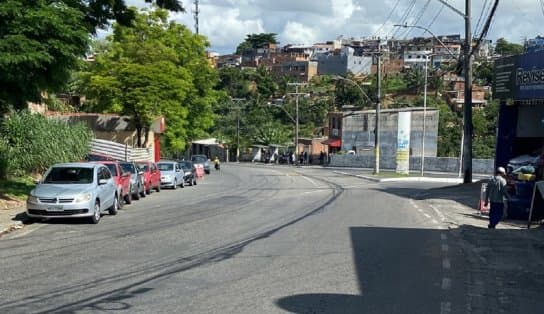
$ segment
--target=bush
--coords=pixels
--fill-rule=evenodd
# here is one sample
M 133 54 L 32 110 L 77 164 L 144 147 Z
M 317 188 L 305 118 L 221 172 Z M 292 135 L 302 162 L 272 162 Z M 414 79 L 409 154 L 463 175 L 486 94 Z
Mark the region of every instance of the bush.
M 82 124 L 76 125 L 69 125 L 65 122 L 50 120 L 39 114 L 32 114 L 26 111 L 12 114 L 3 120 L 0 126 L 0 136 L 6 140 L 9 161 L 8 174 L 21 175 L 35 173 L 41 173 L 54 163 L 61 162 L 80 161 L 89 151 L 89 144 L 92 134 L 88 128 Z
M 0 139 L 0 179 L 3 180 L 7 179 L 8 172 L 9 166 L 10 155 L 9 146 L 8 148 L 7 143 L 4 139 Z

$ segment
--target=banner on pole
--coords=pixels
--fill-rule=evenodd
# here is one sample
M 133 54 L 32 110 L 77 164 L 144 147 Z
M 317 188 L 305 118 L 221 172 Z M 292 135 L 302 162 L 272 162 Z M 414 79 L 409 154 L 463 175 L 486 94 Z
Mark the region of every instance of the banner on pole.
M 398 115 L 397 141 L 396 168 L 396 172 L 402 174 L 409 174 L 409 160 L 410 144 L 411 122 L 411 112 L 399 112 Z

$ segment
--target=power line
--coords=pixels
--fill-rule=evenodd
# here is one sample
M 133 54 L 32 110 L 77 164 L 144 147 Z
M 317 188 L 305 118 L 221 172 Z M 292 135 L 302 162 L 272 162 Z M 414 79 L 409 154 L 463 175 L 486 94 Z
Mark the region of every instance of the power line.
M 544 0 L 539 0 L 539 1 L 541 8 L 543 15 L 544 13 Z
M 431 1 L 432 0 L 427 0 L 427 1 L 422 8 L 418 14 L 415 20 L 412 24 L 414 25 L 418 25 L 422 17 L 428 8 Z M 404 36 L 404 38 L 405 40 L 412 31 L 413 31 L 413 28 L 408 28 Z
M 429 29 L 433 26 L 435 22 L 441 14 L 445 6 L 446 5 L 442 4 L 436 15 L 435 15 L 431 21 L 427 26 L 426 28 Z M 425 31 L 422 31 L 421 35 L 424 35 Z
M 408 6 L 408 7 L 406 11 L 401 18 L 401 22 L 397 24 L 405 24 L 408 18 L 408 17 L 415 6 L 416 2 L 416 0 L 412 0 Z M 395 29 L 391 35 L 391 37 L 395 37 L 399 31 L 398 27 L 397 29 Z
M 478 21 L 474 30 L 474 34 L 478 34 L 479 33 L 480 25 L 483 20 L 483 17 L 489 15 L 489 11 L 491 8 L 491 6 L 489 0 L 485 0 L 485 1 L 479 16 Z M 489 7 L 488 5 L 489 3 Z
M 394 12 L 398 6 L 400 2 L 400 0 L 397 0 L 397 1 L 392 9 L 389 14 L 385 21 L 376 32 L 375 31 L 374 37 L 378 36 L 379 33 L 385 26 L 389 21 L 391 18 Z
M 495 3 L 494 3 L 490 13 L 480 35 L 479 39 L 478 39 L 476 44 L 472 50 L 471 48 L 469 59 L 474 53 L 474 52 L 478 50 L 481 43 L 483 39 L 487 34 L 491 25 L 494 16 L 499 3 L 499 0 L 495 0 Z

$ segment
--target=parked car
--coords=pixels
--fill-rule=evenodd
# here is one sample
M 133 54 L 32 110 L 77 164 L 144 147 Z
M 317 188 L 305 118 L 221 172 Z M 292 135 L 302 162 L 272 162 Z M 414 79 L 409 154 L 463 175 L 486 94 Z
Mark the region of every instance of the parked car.
M 193 155 L 191 158 L 191 160 L 195 166 L 200 164 L 201 165 L 202 165 L 206 174 L 210 174 L 210 161 L 206 155 Z
M 144 181 L 143 172 L 138 169 L 137 165 L 133 162 L 120 162 L 121 169 L 125 172 L 129 172 L 131 174 L 130 179 L 130 189 L 129 189 L 133 199 L 138 200 L 142 197 L 146 197 L 144 186 Z
M 157 164 L 157 168 L 161 171 L 161 187 L 170 187 L 173 189 L 177 189 L 178 186 L 184 188 L 184 181 L 183 177 L 184 173 L 181 167 L 177 161 L 162 160 Z
M 138 162 L 136 163 L 140 170 L 143 171 L 144 183 L 144 187 L 146 194 L 150 194 L 152 189 L 155 189 L 155 191 L 160 192 L 161 186 L 161 173 L 156 164 L 153 162 L 144 161 L 146 162 Z
M 179 162 L 179 163 L 184 173 L 184 182 L 189 184 L 191 186 L 197 185 L 196 176 L 196 169 L 192 162 L 183 160 Z
M 118 195 L 120 195 L 120 198 L 124 200 L 126 204 L 132 204 L 132 195 L 130 192 L 130 178 L 131 176 L 129 172 L 124 172 L 117 161 L 99 161 L 98 163 L 102 164 L 108 167 L 110 171 L 112 176 L 113 176 L 118 187 Z
M 54 165 L 48 169 L 43 178 L 29 194 L 26 205 L 28 218 L 63 218 L 88 217 L 94 225 L 99 222 L 102 212 L 106 210 L 112 215 L 116 215 L 120 205 L 118 190 L 114 179 L 106 166 L 93 163 L 64 163 Z
M 115 159 L 110 156 L 104 154 L 94 153 L 90 153 L 85 157 L 85 161 L 115 161 Z

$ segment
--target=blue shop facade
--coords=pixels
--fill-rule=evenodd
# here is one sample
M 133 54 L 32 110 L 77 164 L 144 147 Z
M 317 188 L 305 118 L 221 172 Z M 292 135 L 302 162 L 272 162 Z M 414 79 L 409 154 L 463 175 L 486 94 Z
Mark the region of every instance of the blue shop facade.
M 533 219 L 544 219 L 544 201 L 539 193 L 532 194 L 536 181 L 544 180 L 544 61 L 544 51 L 538 51 L 499 59 L 495 63 L 495 77 L 492 96 L 500 101 L 498 122 L 495 165 L 507 168 L 509 189 L 511 197 L 508 202 L 508 218 L 528 219 L 533 197 L 535 195 Z

